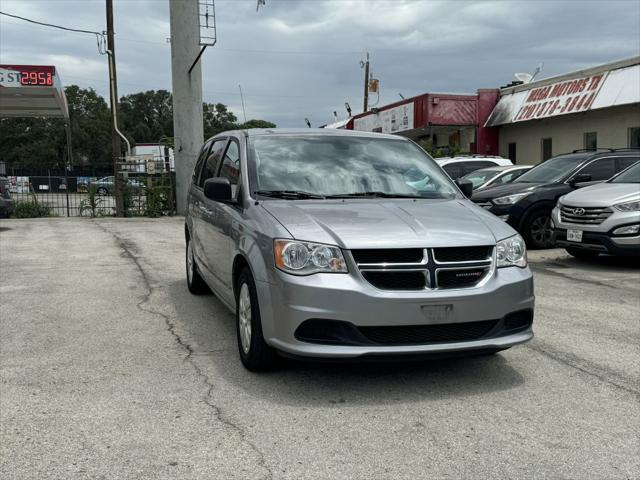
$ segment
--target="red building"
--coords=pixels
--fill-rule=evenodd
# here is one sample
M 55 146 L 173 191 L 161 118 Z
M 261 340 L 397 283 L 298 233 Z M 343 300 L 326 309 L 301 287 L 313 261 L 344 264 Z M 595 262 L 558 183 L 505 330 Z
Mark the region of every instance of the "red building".
M 476 94 L 449 94 L 427 93 L 378 108 L 373 108 L 369 111 L 355 116 L 347 123 L 346 128 L 356 130 L 398 134 L 416 140 L 431 140 L 434 147 L 454 148 L 463 152 L 498 155 L 498 128 L 484 126 L 500 96 L 499 89 L 479 89 Z

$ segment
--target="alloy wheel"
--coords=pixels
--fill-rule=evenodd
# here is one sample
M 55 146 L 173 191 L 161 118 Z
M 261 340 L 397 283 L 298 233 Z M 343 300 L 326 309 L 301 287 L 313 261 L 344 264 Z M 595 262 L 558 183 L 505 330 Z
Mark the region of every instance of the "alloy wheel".
M 538 217 L 531 223 L 530 232 L 532 239 L 537 243 L 541 245 L 547 245 L 551 243 L 553 231 L 551 227 L 551 220 L 549 216 L 545 216 Z
M 193 257 L 192 245 L 191 241 L 188 241 L 187 246 L 187 272 L 188 282 L 191 283 L 193 282 L 193 270 L 194 266 Z
M 239 331 L 242 348 L 245 354 L 248 354 L 251 346 L 252 327 L 251 324 L 251 302 L 248 285 L 244 282 L 240 288 L 238 307 Z

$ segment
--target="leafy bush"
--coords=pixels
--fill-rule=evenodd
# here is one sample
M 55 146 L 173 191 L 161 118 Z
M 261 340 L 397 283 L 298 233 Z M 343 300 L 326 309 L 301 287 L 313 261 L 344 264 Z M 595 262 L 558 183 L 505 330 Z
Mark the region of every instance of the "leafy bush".
M 29 201 L 25 202 L 20 202 L 16 204 L 15 217 L 18 218 L 33 218 L 46 217 L 50 216 L 51 212 L 49 207 L 43 204 L 33 201 Z
M 101 216 L 105 214 L 104 210 L 99 208 L 103 201 L 101 197 L 97 195 L 97 190 L 96 185 L 90 184 L 87 191 L 88 195 L 86 199 L 83 199 L 80 203 L 79 212 L 81 216 L 86 212 L 88 212 L 92 218 L 101 215 Z

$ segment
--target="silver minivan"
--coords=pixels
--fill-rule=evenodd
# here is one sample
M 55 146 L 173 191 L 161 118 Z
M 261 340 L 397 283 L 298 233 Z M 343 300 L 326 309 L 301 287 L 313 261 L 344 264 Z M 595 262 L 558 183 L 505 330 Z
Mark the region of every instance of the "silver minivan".
M 402 137 L 373 133 L 317 129 L 291 130 L 275 129 L 224 132 L 205 142 L 195 166 L 188 194 L 185 229 L 187 284 L 194 295 L 211 290 L 236 316 L 239 353 L 243 364 L 252 371 L 271 368 L 279 353 L 286 356 L 341 359 L 466 352 L 491 353 L 531 340 L 534 305 L 533 277 L 528 267 L 524 240 L 507 224 L 470 201 L 471 182 L 455 182 L 415 143 Z

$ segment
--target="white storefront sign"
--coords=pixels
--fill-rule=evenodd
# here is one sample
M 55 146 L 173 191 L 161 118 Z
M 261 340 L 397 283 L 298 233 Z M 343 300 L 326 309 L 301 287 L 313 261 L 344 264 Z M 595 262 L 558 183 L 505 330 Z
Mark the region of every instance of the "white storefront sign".
M 375 113 L 359 118 L 354 119 L 354 130 L 375 132 L 382 133 L 396 133 L 413 129 L 414 127 L 414 103 L 410 102 L 405 104 Z
M 519 109 L 513 118 L 513 122 L 518 122 L 586 111 L 590 109 L 599 91 L 603 84 L 608 72 L 564 81 L 532 89 L 526 93 Z

